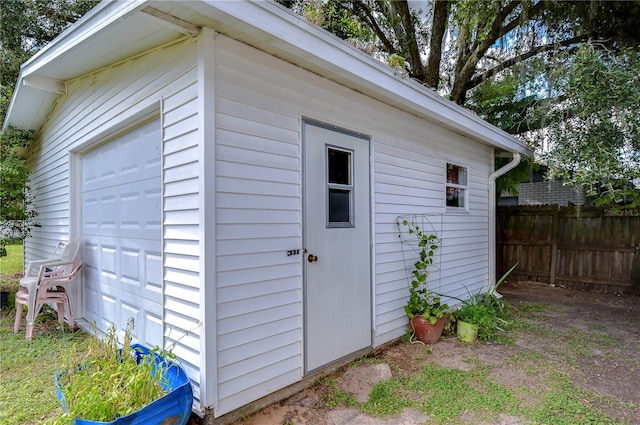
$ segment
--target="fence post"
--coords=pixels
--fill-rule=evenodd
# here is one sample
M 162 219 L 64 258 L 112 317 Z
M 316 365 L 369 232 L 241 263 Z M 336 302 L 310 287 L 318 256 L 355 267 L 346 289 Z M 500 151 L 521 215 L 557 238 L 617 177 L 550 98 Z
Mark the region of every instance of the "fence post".
M 555 208 L 551 219 L 552 221 L 551 225 L 552 229 L 551 236 L 551 255 L 549 277 L 549 285 L 555 285 L 557 264 L 558 252 L 558 232 L 559 227 L 558 223 L 559 219 L 559 209 Z

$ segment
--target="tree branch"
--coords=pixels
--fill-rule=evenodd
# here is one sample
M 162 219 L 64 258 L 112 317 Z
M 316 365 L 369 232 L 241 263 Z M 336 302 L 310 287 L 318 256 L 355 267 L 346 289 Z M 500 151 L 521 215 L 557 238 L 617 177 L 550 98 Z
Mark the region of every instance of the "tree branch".
M 425 79 L 425 68 L 422 62 L 415 32 L 415 27 L 408 4 L 406 0 L 398 0 L 393 3 L 399 14 L 402 25 L 404 28 L 404 40 L 401 41 L 403 51 L 407 52 L 405 59 L 407 59 L 411 67 L 411 75 L 419 80 L 424 81 Z
M 395 53 L 396 50 L 393 44 L 386 36 L 376 21 L 367 5 L 361 1 L 353 1 L 354 8 L 356 13 L 362 17 L 363 19 L 374 31 L 383 44 L 388 54 L 389 53 Z
M 503 61 L 496 66 L 469 80 L 467 86 L 467 90 L 475 87 L 502 71 L 526 60 L 541 53 L 578 43 L 588 40 L 590 34 L 583 34 L 560 42 L 537 46 L 524 53 Z
M 515 135 L 522 134 L 529 131 L 538 130 L 547 127 L 550 123 L 546 116 L 538 116 L 532 121 L 530 112 L 535 109 L 549 105 L 556 105 L 568 99 L 564 94 L 550 98 L 538 99 L 531 97 L 512 102 L 486 107 L 482 107 L 471 105 L 465 105 L 465 107 L 483 116 L 490 122 L 501 127 L 504 131 Z M 512 123 L 507 127 L 504 121 L 501 126 L 500 119 L 495 117 L 505 113 L 509 115 L 509 122 Z
M 499 36 L 501 36 L 508 33 L 514 29 L 518 26 L 522 24 L 523 17 L 526 20 L 530 20 L 543 10 L 547 6 L 545 1 L 540 1 L 528 9 L 524 8 L 519 15 L 509 23 L 502 27 Z
M 449 0 L 436 0 L 434 6 L 434 14 L 432 24 L 432 29 L 430 41 L 430 47 L 425 80 L 426 84 L 434 88 L 438 86 L 440 77 L 439 73 L 442 54 L 442 44 L 446 28 L 450 8 L 450 4 Z
M 501 10 L 497 14 L 486 37 L 482 40 L 475 43 L 475 47 L 467 57 L 465 62 L 455 80 L 451 95 L 451 100 L 461 105 L 465 103 L 468 80 L 470 80 L 480 59 L 489 48 L 501 35 L 502 24 L 509 15 L 521 2 L 513 0 Z

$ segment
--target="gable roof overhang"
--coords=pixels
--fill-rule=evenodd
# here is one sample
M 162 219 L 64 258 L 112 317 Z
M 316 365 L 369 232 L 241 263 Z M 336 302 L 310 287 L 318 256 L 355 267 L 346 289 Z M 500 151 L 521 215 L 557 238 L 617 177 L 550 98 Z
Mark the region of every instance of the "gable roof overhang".
M 9 126 L 38 131 L 46 120 L 58 97 L 66 92 L 65 83 L 187 35 L 197 35 L 199 27 L 206 27 L 249 45 L 411 114 L 430 121 L 501 151 L 515 152 L 531 157 L 531 150 L 520 140 L 485 121 L 470 111 L 440 96 L 433 90 L 409 78 L 402 78 L 391 68 L 298 16 L 274 2 L 261 1 L 253 2 L 203 0 L 183 1 L 135 1 L 103 0 L 99 5 L 70 27 L 23 65 L 3 128 Z

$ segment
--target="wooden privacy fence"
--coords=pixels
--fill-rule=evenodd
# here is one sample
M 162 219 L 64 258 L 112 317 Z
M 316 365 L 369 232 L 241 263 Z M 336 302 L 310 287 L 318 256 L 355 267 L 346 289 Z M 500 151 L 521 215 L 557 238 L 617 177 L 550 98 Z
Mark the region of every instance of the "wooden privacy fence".
M 577 289 L 626 294 L 635 293 L 640 295 L 640 209 L 615 210 L 608 208 L 546 205 L 536 206 L 499 207 L 497 213 L 497 270 L 500 275 L 516 262 L 520 263 L 509 279 L 536 281 Z

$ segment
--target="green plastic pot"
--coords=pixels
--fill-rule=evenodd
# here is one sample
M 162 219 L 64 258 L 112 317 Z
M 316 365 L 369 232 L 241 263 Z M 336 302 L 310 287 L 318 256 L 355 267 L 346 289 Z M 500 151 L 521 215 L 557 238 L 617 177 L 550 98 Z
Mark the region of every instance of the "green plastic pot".
M 460 339 L 465 342 L 473 342 L 477 339 L 478 331 L 478 325 L 458 320 L 457 323 L 457 334 Z

